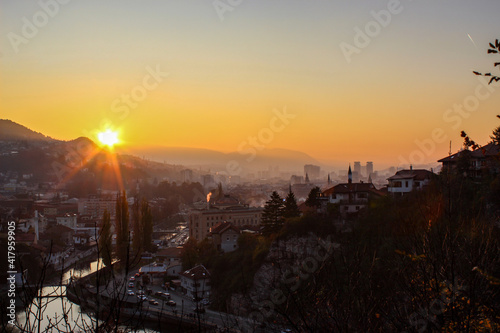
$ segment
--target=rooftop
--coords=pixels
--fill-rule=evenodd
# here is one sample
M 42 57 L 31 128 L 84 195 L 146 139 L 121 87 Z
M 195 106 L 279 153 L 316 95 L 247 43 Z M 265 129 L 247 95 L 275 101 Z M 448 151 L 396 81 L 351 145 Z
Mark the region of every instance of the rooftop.
M 430 179 L 434 174 L 430 171 L 423 169 L 411 169 L 409 170 L 402 170 L 398 171 L 395 175 L 388 178 L 388 180 L 410 179 L 423 181 L 422 180 Z
M 180 274 L 181 275 L 188 278 L 193 280 L 208 279 L 210 278 L 210 274 L 206 268 L 202 265 L 199 265 L 185 271 Z

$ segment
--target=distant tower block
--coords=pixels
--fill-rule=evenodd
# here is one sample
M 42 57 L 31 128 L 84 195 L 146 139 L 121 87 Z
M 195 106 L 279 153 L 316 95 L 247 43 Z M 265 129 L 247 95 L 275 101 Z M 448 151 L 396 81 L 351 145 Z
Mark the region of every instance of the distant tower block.
M 319 166 L 308 164 L 309 165 L 304 165 L 304 174 L 308 175 L 310 180 L 316 180 L 319 178 L 320 174 L 320 166 Z
M 359 161 L 355 161 L 354 164 L 354 173 L 357 173 L 358 177 L 362 176 L 361 175 L 361 163 Z
M 373 173 L 373 162 L 367 162 L 366 167 L 367 176 L 370 177 Z

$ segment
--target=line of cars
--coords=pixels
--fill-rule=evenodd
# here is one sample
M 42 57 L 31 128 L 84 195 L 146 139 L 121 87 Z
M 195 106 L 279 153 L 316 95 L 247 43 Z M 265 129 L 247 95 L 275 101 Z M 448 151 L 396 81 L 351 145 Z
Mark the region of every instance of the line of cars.
M 150 295 L 154 292 L 150 289 L 146 289 L 146 291 L 139 289 L 136 293 L 130 288 L 127 292 L 127 296 L 132 296 L 136 295 L 138 299 L 142 302 L 147 302 L 152 305 L 159 305 L 159 303 L 156 299 L 152 298 L 148 299 L 146 295 Z M 176 307 L 176 302 L 172 300 L 170 294 L 166 292 L 158 291 L 153 295 L 158 297 L 165 301 L 167 306 Z M 140 277 L 142 275 L 139 273 L 137 273 L 129 279 L 128 287 L 133 289 L 135 286 L 136 277 Z

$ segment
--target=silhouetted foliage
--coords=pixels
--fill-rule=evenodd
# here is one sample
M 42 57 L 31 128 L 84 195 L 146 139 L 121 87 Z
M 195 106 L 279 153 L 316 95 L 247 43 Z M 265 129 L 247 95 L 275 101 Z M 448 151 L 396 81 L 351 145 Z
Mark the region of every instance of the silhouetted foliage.
M 100 230 L 98 242 L 99 249 L 99 253 L 105 265 L 109 267 L 112 262 L 112 244 L 111 223 L 110 214 L 106 209 L 103 214 L 102 223 Z
M 496 39 L 494 43 L 489 43 L 489 48 L 487 52 L 489 54 L 500 54 L 500 43 L 498 39 Z M 483 73 L 475 71 L 472 72 L 476 75 L 487 77 L 491 78 L 490 79 L 489 84 L 500 81 L 500 77 L 491 73 Z M 500 70 L 500 62 L 495 62 L 493 67 L 499 67 Z
M 269 200 L 265 204 L 263 213 L 262 214 L 261 225 L 263 228 L 263 233 L 267 235 L 273 234 L 280 230 L 284 222 L 284 218 L 283 216 L 284 210 L 284 205 L 283 200 L 275 190 L 271 195 Z
M 321 203 L 320 198 L 319 200 L 321 194 L 321 190 L 320 188 L 316 186 L 317 187 L 312 188 L 308 195 L 307 200 L 306 198 L 305 204 L 310 207 L 319 208 L 321 207 Z
M 289 193 L 288 193 L 286 198 L 285 199 L 283 211 L 283 216 L 286 218 L 291 218 L 300 216 L 301 213 L 298 207 L 294 193 L 292 192 L 290 187 Z
M 125 263 L 128 255 L 129 243 L 129 215 L 128 204 L 125 190 L 122 193 L 117 196 L 116 205 L 115 231 L 116 233 L 116 250 L 117 258 L 123 263 Z

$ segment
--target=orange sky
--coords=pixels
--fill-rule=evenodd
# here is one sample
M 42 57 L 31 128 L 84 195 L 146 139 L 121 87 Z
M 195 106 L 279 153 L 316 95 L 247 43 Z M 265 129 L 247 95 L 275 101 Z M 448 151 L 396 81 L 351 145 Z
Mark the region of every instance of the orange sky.
M 161 4 L 152 1 L 146 6 L 134 1 L 110 1 L 105 4 L 93 0 L 59 5 L 33 35 L 26 39 L 26 20 L 33 23 L 43 10 L 37 2 L 1 4 L 0 85 L 0 118 L 7 118 L 58 139 L 73 139 L 79 136 L 91 136 L 108 126 L 120 130 L 123 144 L 133 146 L 156 145 L 206 148 L 223 151 L 236 151 L 249 137 L 264 138 L 260 143 L 269 148 L 285 148 L 303 151 L 320 160 L 342 161 L 371 160 L 378 165 L 401 165 L 405 163 L 434 162 L 448 152 L 450 139 L 453 152 L 460 148 L 460 130 L 465 130 L 479 142 L 485 142 L 496 124 L 500 94 L 481 87 L 472 70 L 491 71 L 497 58 L 485 54 L 489 43 L 500 29 L 496 14 L 500 9 L 499 1 L 485 1 L 475 6 L 464 0 L 454 2 L 454 9 L 440 2 L 401 2 L 400 8 L 370 41 L 347 59 L 341 45 L 356 46 L 356 27 L 364 29 L 375 21 L 374 13 L 388 10 L 386 0 L 355 3 L 311 3 L 302 1 L 246 2 L 221 14 L 208 2 Z M 290 116 L 282 127 L 274 118 L 285 109 Z M 273 126 L 272 138 L 266 135 Z M 465 102 L 464 111 L 457 111 Z

